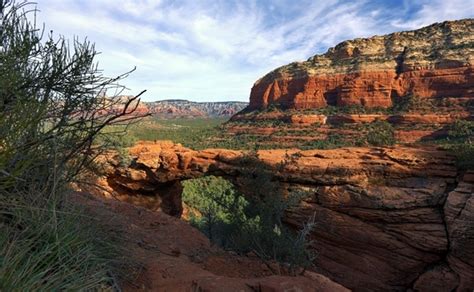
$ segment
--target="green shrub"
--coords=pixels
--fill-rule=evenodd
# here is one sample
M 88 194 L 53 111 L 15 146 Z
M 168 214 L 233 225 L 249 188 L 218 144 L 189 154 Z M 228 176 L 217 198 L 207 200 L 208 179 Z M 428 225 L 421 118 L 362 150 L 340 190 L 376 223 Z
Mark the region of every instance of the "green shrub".
M 117 84 L 124 76 L 109 78 L 103 76 L 94 61 L 97 53 L 90 42 L 76 40 L 70 42 L 63 37 L 55 38 L 52 33 L 44 38 L 42 32 L 28 19 L 34 19 L 28 2 L 0 1 L 1 26 L 0 33 L 0 239 L 0 291 L 38 291 L 87 290 L 111 287 L 114 277 L 115 255 L 111 255 L 102 248 L 107 241 L 98 231 L 100 222 L 83 221 L 69 207 L 67 196 L 70 184 L 77 181 L 92 166 L 96 156 L 109 148 L 106 141 L 95 143 L 99 134 L 107 136 L 103 129 L 112 125 L 125 126 L 138 116 L 127 117 L 138 105 L 138 96 L 126 99 L 104 96 L 108 89 L 121 89 Z
M 331 149 L 348 146 L 351 146 L 352 144 L 345 140 L 343 136 L 339 134 L 329 134 L 325 140 L 314 140 L 303 143 L 300 147 L 302 150 L 315 149 Z
M 464 139 L 469 139 L 473 136 L 474 132 L 474 122 L 465 120 L 458 120 L 449 126 L 448 131 L 448 138 L 455 140 Z
M 393 105 L 391 110 L 396 113 L 415 112 L 432 112 L 434 108 L 433 100 L 424 98 L 411 94 L 397 99 L 393 101 L 394 105 Z
M 474 144 L 472 140 L 474 133 L 474 122 L 470 121 L 462 120 L 457 120 L 452 124 L 448 126 L 448 130 L 447 137 L 439 141 L 444 149 L 448 150 L 451 153 L 456 157 L 457 165 L 462 169 L 474 169 Z
M 8 216 L 9 222 L 0 222 L 0 291 L 69 291 L 90 290 L 111 287 L 117 285 L 115 278 L 120 274 L 120 269 L 123 263 L 116 242 L 117 238 L 111 238 L 105 230 L 101 230 L 101 224 L 94 219 L 86 216 L 83 210 L 70 207 L 63 207 L 60 212 L 56 206 L 51 206 L 46 209 L 36 209 L 31 206 L 17 206 L 10 208 L 8 212 L 4 211 L 1 215 Z
M 271 103 L 268 107 L 263 110 L 263 112 L 280 112 L 285 108 L 282 104 L 278 103 Z
M 190 206 L 198 210 L 199 214 L 191 217 L 191 223 L 202 231 L 214 242 L 225 248 L 244 254 L 252 252 L 259 256 L 264 262 L 275 261 L 280 263 L 287 268 L 289 272 L 295 274 L 300 268 L 304 269 L 312 265 L 314 254 L 309 247 L 308 235 L 314 226 L 314 217 L 298 232 L 289 228 L 284 224 L 283 219 L 287 210 L 296 206 L 302 198 L 303 194 L 295 193 L 285 197 L 280 186 L 274 182 L 272 172 L 256 159 L 252 157 L 245 157 L 241 161 L 244 170 L 239 177 L 239 188 L 245 195 L 241 195 L 237 192 L 232 184 L 222 178 L 208 177 L 184 182 L 183 201 Z
M 468 169 L 473 170 L 474 168 L 474 144 L 466 141 L 467 142 L 446 145 L 445 148 L 451 152 L 456 158 L 457 165 L 462 169 Z
M 368 130 L 366 138 L 368 144 L 375 146 L 383 146 L 392 145 L 396 143 L 395 132 L 391 124 L 385 121 L 377 121 L 372 123 L 368 126 Z
M 198 179 L 194 179 L 183 182 L 183 191 L 182 195 L 183 201 L 189 206 L 199 211 L 199 216 L 192 214 L 190 220 L 192 224 L 196 226 L 208 236 L 212 242 L 222 245 L 226 245 L 226 237 L 224 225 L 230 225 L 238 218 L 240 219 L 244 217 L 244 209 L 249 204 L 242 196 L 237 194 L 232 184 L 223 178 L 213 176 L 209 176 Z
M 113 124 L 127 124 L 130 119 L 123 118 L 132 112 L 138 104 L 138 96 L 127 100 L 104 96 L 108 89 L 118 89 L 117 83 L 123 76 L 116 78 L 107 78 L 101 75 L 94 60 L 97 53 L 90 43 L 76 40 L 70 44 L 64 37 L 55 38 L 51 33 L 43 40 L 41 33 L 27 18 L 28 13 L 23 12 L 27 3 L 17 4 L 10 1 L 0 1 L 0 10 L 2 17 L 0 64 L 0 147 L 0 186 L 6 193 L 13 183 L 17 189 L 22 182 L 29 182 L 31 178 L 36 178 L 35 182 L 47 182 L 53 166 L 63 182 L 69 182 L 94 161 L 94 157 L 104 149 L 103 144 L 98 145 L 93 143 L 99 133 L 107 126 Z

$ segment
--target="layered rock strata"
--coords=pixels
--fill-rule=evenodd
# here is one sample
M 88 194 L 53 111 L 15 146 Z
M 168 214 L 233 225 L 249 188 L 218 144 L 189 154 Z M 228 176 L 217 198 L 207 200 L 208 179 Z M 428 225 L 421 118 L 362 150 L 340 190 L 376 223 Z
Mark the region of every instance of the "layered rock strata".
M 473 72 L 474 54 L 474 19 L 466 19 L 457 21 L 448 21 L 431 25 L 417 30 L 401 32 L 367 38 L 361 38 L 343 42 L 321 55 L 316 55 L 303 62 L 295 62 L 272 71 L 256 82 L 251 91 L 249 110 L 264 109 L 271 105 L 277 105 L 283 108 L 305 109 L 310 108 L 321 108 L 330 105 L 338 106 L 359 105 L 370 107 L 390 107 L 402 97 L 412 95 L 428 99 L 450 98 L 469 100 L 474 97 L 474 76 Z
M 318 271 L 346 287 L 359 291 L 404 291 L 409 288 L 418 291 L 471 291 L 474 287 L 474 174 L 460 172 L 456 167 L 453 157 L 445 152 L 434 148 L 391 147 L 387 148 L 346 148 L 334 150 L 263 150 L 258 152 L 260 160 L 274 169 L 278 183 L 287 190 L 304 189 L 311 195 L 303 200 L 298 208 L 287 212 L 286 223 L 298 229 L 315 213 L 318 225 L 311 235 L 315 242 L 313 247 L 319 255 L 315 262 Z M 148 208 L 167 212 L 176 216 L 181 215 L 180 182 L 186 179 L 209 175 L 220 175 L 234 180 L 239 178 L 242 167 L 243 152 L 218 149 L 196 151 L 168 142 L 139 144 L 130 150 L 133 161 L 128 167 L 111 166 L 103 183 L 116 198 L 137 203 L 143 201 Z M 291 161 L 282 168 L 280 163 L 290 157 Z

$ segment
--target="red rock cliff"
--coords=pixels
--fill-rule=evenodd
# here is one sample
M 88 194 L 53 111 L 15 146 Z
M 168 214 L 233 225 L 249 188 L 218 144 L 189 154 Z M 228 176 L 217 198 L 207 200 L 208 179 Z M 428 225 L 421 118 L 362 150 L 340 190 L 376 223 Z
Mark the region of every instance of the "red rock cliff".
M 314 241 L 313 247 L 319 255 L 315 262 L 318 272 L 325 274 L 335 281 L 355 291 L 472 291 L 474 285 L 474 172 L 464 173 L 456 168 L 453 155 L 432 147 L 418 148 L 397 146 L 384 148 L 346 148 L 331 150 L 260 150 L 257 155 L 261 161 L 275 170 L 276 180 L 284 189 L 293 190 L 304 189 L 310 193 L 297 208 L 287 212 L 285 222 L 298 229 L 314 214 L 318 223 L 311 236 Z M 129 150 L 133 161 L 128 167 L 110 166 L 101 185 L 118 199 L 145 206 L 153 210 L 160 210 L 175 216 L 181 216 L 181 180 L 208 175 L 220 175 L 237 181 L 241 173 L 243 152 L 223 149 L 210 149 L 197 151 L 169 142 L 150 143 L 138 144 Z M 281 163 L 288 157 L 294 158 L 282 168 Z
M 389 107 L 400 97 L 412 94 L 424 98 L 441 98 L 445 97 L 474 98 L 474 76 L 473 72 L 474 50 L 474 18 L 433 24 L 418 30 L 394 33 L 389 35 L 345 41 L 330 49 L 324 55 L 316 55 L 303 62 L 295 62 L 272 71 L 254 84 L 251 92 L 249 109 L 261 109 L 276 103 L 284 108 L 294 108 L 299 109 L 324 107 L 328 105 L 361 105 L 369 107 Z

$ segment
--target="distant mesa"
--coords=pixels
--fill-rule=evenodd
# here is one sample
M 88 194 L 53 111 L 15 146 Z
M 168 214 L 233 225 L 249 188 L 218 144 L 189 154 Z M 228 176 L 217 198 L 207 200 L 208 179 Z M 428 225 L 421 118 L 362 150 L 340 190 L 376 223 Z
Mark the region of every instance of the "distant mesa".
M 433 24 L 417 30 L 393 33 L 387 35 L 356 39 L 342 42 L 321 55 L 316 55 L 303 62 L 295 62 L 276 69 L 257 81 L 251 91 L 249 110 L 265 109 L 272 105 L 287 109 L 307 109 L 322 108 L 328 106 L 346 106 L 359 105 L 370 108 L 376 107 L 389 108 L 402 97 L 409 95 L 415 95 L 421 98 L 432 99 L 450 97 L 460 101 L 471 100 L 474 96 L 474 76 L 473 71 L 474 49 L 474 18 Z

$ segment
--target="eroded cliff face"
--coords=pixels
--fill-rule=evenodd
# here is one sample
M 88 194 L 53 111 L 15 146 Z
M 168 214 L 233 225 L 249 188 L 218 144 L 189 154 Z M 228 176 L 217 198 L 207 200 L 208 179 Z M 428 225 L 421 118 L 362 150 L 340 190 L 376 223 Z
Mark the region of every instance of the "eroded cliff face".
M 304 189 L 310 194 L 297 209 L 287 212 L 286 222 L 298 229 L 315 213 L 318 224 L 311 236 L 315 241 L 314 246 L 319 255 L 315 263 L 317 270 L 339 283 L 357 291 L 404 291 L 410 288 L 419 291 L 471 291 L 474 286 L 474 174 L 461 172 L 456 168 L 453 157 L 445 152 L 432 147 L 418 148 L 397 146 L 384 148 L 345 148 L 333 150 L 262 150 L 258 152 L 259 159 L 274 170 L 277 181 L 286 190 Z M 117 198 L 177 216 L 181 214 L 180 181 L 205 175 L 220 175 L 238 181 L 242 167 L 244 152 L 219 149 L 196 151 L 168 142 L 140 143 L 129 150 L 133 160 L 129 166 L 110 165 L 102 184 L 107 189 Z M 291 161 L 282 168 L 280 163 L 290 157 Z
M 304 109 L 324 107 L 328 105 L 344 106 L 349 105 L 362 105 L 368 107 L 389 107 L 401 97 L 408 95 L 414 95 L 424 98 L 445 98 L 472 99 L 474 95 L 474 76 L 473 72 L 474 52 L 474 19 L 465 19 L 434 24 L 421 29 L 368 38 L 345 41 L 330 49 L 324 54 L 314 56 L 303 62 L 296 62 L 276 69 L 257 81 L 252 88 L 249 107 L 250 110 L 263 109 L 273 104 L 286 108 Z

